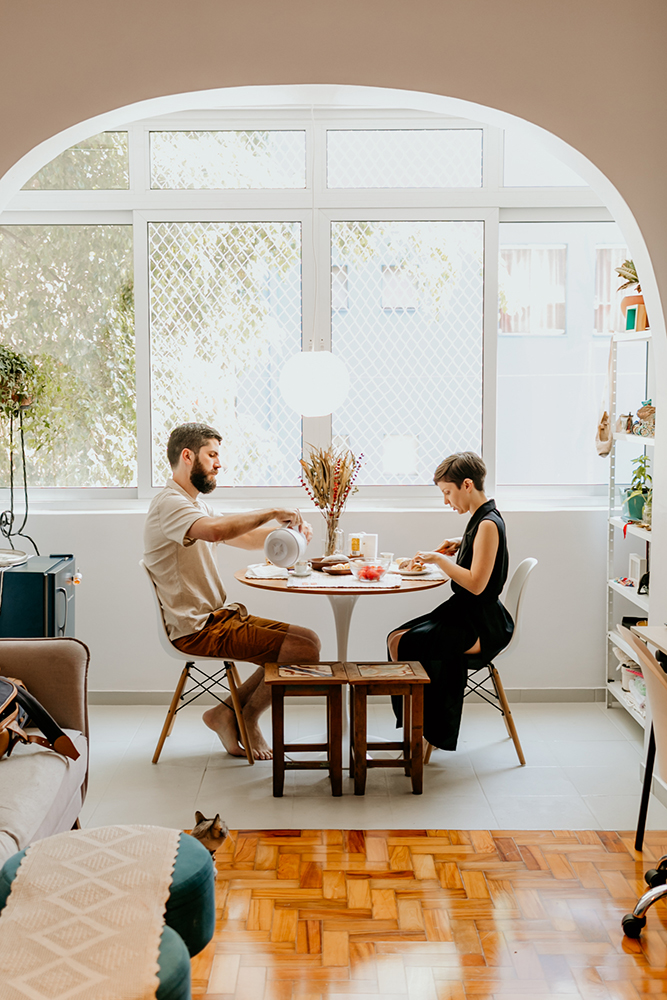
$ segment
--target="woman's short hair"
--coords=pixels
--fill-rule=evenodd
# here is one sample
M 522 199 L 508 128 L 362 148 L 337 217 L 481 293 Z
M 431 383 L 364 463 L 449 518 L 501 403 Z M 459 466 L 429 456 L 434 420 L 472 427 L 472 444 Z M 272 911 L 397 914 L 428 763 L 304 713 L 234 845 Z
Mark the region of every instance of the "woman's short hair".
M 478 455 L 472 452 L 461 452 L 449 456 L 442 461 L 435 470 L 433 480 L 435 484 L 443 481 L 452 483 L 460 489 L 465 479 L 471 479 L 476 489 L 480 491 L 484 489 L 485 478 L 487 470 L 484 462 Z
M 178 465 L 182 451 L 187 449 L 197 454 L 202 447 L 211 439 L 215 439 L 221 444 L 222 438 L 218 431 L 203 423 L 191 423 L 183 424 L 175 428 L 170 435 L 167 447 L 167 457 L 172 469 Z

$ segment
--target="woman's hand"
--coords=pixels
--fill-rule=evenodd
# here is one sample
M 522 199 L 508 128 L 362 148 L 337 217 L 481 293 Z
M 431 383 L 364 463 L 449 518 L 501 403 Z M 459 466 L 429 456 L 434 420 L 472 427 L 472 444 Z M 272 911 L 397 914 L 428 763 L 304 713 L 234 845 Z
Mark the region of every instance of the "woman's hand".
M 442 543 L 437 549 L 436 551 L 445 555 L 450 556 L 454 555 L 460 547 L 461 543 L 461 539 L 454 539 L 450 540 L 446 539 Z
M 313 530 L 312 525 L 308 522 L 304 520 L 301 524 L 301 531 L 304 535 L 308 544 L 311 541 L 313 536 Z
M 420 551 L 415 554 L 414 560 L 415 562 L 425 564 L 434 564 L 441 568 L 447 574 L 447 568 L 448 560 L 444 558 L 442 554 L 437 551 Z

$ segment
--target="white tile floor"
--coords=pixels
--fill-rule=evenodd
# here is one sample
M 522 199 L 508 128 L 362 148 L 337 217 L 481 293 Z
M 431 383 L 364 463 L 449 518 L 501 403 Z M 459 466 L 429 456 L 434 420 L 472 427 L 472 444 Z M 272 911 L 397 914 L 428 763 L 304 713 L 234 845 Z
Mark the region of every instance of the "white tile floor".
M 400 770 L 370 770 L 365 797 L 354 797 L 349 779 L 345 778 L 343 798 L 332 798 L 326 775 L 311 771 L 287 773 L 284 798 L 273 799 L 271 762 L 257 762 L 251 769 L 245 760 L 230 758 L 201 720 L 201 709 L 193 705 L 181 711 L 157 766 L 150 763 L 165 713 L 164 706 L 91 706 L 91 781 L 81 820 L 85 826 L 135 822 L 184 828 L 192 825 L 195 808 L 209 816 L 219 812 L 231 828 L 494 829 L 634 829 L 640 796 L 639 766 L 642 758 L 643 730 L 621 709 L 607 710 L 603 704 L 580 704 L 518 704 L 512 707 L 528 765 L 520 767 L 499 714 L 484 704 L 466 704 L 457 753 L 435 752 L 425 772 L 424 795 L 413 796 L 408 780 Z M 317 705 L 289 705 L 286 711 L 286 739 L 293 740 L 323 729 L 323 714 Z M 369 729 L 387 739 L 395 732 L 389 705 L 369 705 Z M 649 812 L 648 828 L 667 829 L 667 809 L 652 796 Z M 270 719 L 267 713 L 264 729 L 270 733 Z

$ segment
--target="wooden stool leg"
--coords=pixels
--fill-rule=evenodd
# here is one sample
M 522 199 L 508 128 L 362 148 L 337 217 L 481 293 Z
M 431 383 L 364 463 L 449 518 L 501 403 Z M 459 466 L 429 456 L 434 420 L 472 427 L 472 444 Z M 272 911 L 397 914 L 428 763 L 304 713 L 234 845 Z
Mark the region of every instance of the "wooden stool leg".
M 411 752 L 410 756 L 411 762 L 411 777 L 413 794 L 422 794 L 423 787 L 423 685 L 411 685 Z
M 412 720 L 411 695 L 403 695 L 403 755 L 405 763 L 404 768 L 405 775 L 409 777 L 411 773 L 411 726 Z
M 525 766 L 525 759 L 521 745 L 504 689 L 499 674 L 494 665 L 489 666 L 492 681 L 494 685 L 503 713 L 507 727 L 514 744 L 517 755 L 521 765 Z
M 354 795 L 365 795 L 365 790 L 367 771 L 367 689 L 362 685 L 355 685 L 355 702 L 354 751 L 355 756 L 354 773 Z
M 336 685 L 330 687 L 327 697 L 328 733 L 328 748 L 329 770 L 333 796 L 342 796 L 342 685 Z
M 427 746 L 426 752 L 424 756 L 424 762 L 423 760 L 424 765 L 428 764 L 430 760 L 432 752 L 434 748 L 432 744 L 428 743 Z
M 355 722 L 355 686 L 349 685 L 349 777 L 354 780 L 355 770 L 355 749 L 354 744 Z
M 272 703 L 273 760 L 273 797 L 282 797 L 284 789 L 285 765 L 284 736 L 284 703 L 285 687 L 281 685 L 271 685 Z
M 190 663 L 186 663 L 178 682 L 173 696 L 170 705 L 151 763 L 157 764 L 165 741 L 172 729 L 179 701 L 190 673 Z
M 244 747 L 247 759 L 250 765 L 254 765 L 254 756 L 252 746 L 246 728 L 242 708 L 238 694 L 239 678 L 236 664 L 230 661 L 226 661 L 227 669 L 227 678 L 234 711 L 243 747 Z

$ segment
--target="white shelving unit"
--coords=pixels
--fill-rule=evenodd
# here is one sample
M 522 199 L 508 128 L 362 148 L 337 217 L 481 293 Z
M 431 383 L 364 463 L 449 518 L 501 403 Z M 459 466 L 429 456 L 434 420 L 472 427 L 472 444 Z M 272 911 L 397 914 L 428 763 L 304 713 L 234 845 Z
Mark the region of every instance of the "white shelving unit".
M 642 614 L 648 618 L 650 602 L 649 596 L 639 595 L 636 589 L 616 583 L 615 558 L 617 547 L 629 535 L 640 539 L 646 543 L 647 563 L 650 553 L 651 531 L 637 525 L 625 523 L 619 512 L 616 473 L 617 448 L 627 449 L 631 445 L 635 445 L 637 455 L 654 446 L 654 439 L 615 431 L 610 454 L 608 537 L 607 561 L 607 708 L 616 704 L 622 706 L 641 726 L 645 728 L 645 717 L 630 694 L 622 689 L 620 675 L 617 670 L 617 659 L 613 652 L 614 645 L 631 659 L 635 659 L 632 647 L 625 643 L 615 630 L 616 623 L 625 615 Z M 617 415 L 616 396 L 618 365 L 618 348 L 624 343 L 646 342 L 646 396 L 650 396 L 651 354 L 651 336 L 649 331 L 641 334 L 618 334 L 613 337 L 611 381 L 610 390 L 610 411 L 611 427 L 615 426 Z

